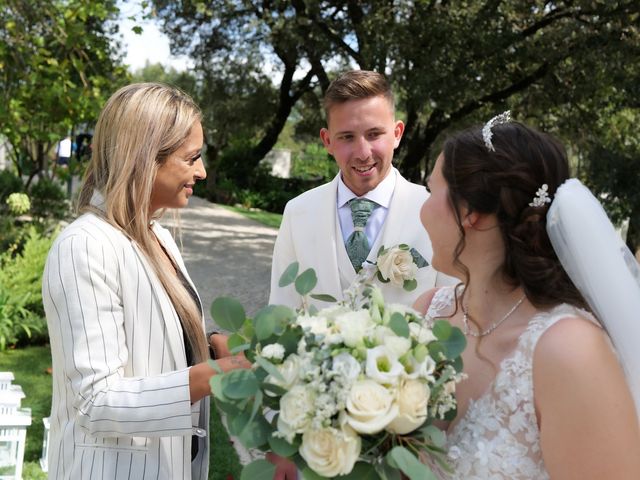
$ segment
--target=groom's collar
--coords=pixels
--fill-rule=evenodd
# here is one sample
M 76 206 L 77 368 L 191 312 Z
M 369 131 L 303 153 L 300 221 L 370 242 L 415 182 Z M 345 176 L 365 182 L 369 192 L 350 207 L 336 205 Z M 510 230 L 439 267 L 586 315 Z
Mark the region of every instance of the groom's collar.
M 338 182 L 337 205 L 338 209 L 342 207 L 353 198 L 366 198 L 385 208 L 389 208 L 395 187 L 396 182 L 397 170 L 393 167 L 389 173 L 381 183 L 378 186 L 361 197 L 359 197 L 348 188 L 343 181 L 341 173 L 338 176 Z

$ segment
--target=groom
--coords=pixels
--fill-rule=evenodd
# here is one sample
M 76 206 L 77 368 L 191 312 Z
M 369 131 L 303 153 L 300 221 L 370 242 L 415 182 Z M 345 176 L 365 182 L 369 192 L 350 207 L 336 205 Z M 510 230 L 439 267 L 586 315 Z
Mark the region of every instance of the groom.
M 299 262 L 301 271 L 311 267 L 317 272 L 318 282 L 313 292 L 331 295 L 340 301 L 343 297 L 342 291 L 350 286 L 364 261 L 375 262 L 377 253 L 381 246 L 388 247 L 404 243 L 415 249 L 430 263 L 432 254 L 431 244 L 419 218 L 420 209 L 428 195 L 425 187 L 407 182 L 392 165 L 393 152 L 400 142 L 404 129 L 403 122 L 395 119 L 394 98 L 387 80 L 380 73 L 359 70 L 347 72 L 331 83 L 323 99 L 328 128 L 321 128 L 320 136 L 327 151 L 337 162 L 340 172 L 331 182 L 301 194 L 287 204 L 274 249 L 269 303 L 300 307 L 301 299 L 292 285 L 282 288 L 278 286 L 279 279 L 288 265 L 295 261 Z M 380 284 L 386 301 L 411 305 L 419 294 L 435 285 L 437 274 L 430 265 L 418 270 L 416 290 L 409 292 L 389 284 Z M 319 308 L 326 307 L 326 303 L 310 300 Z

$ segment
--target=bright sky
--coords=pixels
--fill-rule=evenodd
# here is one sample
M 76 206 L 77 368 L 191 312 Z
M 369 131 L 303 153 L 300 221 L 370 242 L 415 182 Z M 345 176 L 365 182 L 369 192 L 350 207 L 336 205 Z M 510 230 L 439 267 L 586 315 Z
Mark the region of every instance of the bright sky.
M 123 37 L 123 46 L 126 52 L 125 61 L 132 72 L 144 66 L 146 61 L 150 63 L 160 63 L 166 66 L 170 66 L 178 70 L 184 70 L 193 64 L 188 58 L 183 56 L 179 57 L 170 55 L 169 38 L 161 32 L 158 25 L 151 21 L 137 22 L 131 21 L 127 17 L 134 15 L 139 18 L 140 7 L 137 1 L 119 1 L 120 12 L 120 32 Z M 137 25 L 143 28 L 142 34 L 137 34 L 131 29 Z

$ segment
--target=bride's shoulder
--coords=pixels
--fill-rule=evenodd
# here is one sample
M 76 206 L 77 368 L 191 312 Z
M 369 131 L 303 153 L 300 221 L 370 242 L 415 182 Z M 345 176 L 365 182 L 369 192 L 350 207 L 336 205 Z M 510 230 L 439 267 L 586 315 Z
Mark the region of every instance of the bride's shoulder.
M 556 312 L 555 316 L 542 333 L 535 346 L 534 359 L 534 368 L 566 369 L 570 371 L 579 370 L 585 371 L 585 367 L 594 365 L 613 354 L 610 342 L 605 332 L 590 314 L 574 308 L 566 308 Z
M 428 314 L 436 312 L 439 313 L 449 308 L 455 304 L 455 288 L 452 286 L 446 286 L 442 287 L 436 287 L 429 290 L 420 295 L 413 305 L 414 309 L 423 314 Z

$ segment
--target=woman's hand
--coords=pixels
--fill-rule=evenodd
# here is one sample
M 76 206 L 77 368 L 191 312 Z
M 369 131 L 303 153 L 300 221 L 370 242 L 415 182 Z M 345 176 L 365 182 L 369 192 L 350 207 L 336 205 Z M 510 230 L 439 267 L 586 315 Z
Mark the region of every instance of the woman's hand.
M 219 359 L 230 356 L 231 354 L 228 347 L 228 336 L 220 333 L 214 333 L 209 336 L 209 343 L 210 347 L 214 354 L 214 359 Z
M 276 471 L 273 478 L 275 480 L 297 480 L 298 477 L 297 472 L 297 468 L 295 464 L 290 460 L 284 457 L 279 456 L 271 452 L 266 452 L 266 459 L 270 462 L 276 466 Z
M 192 403 L 196 402 L 206 396 L 211 394 L 210 384 L 209 382 L 211 377 L 218 373 L 208 362 L 203 362 L 193 366 L 189 370 L 189 381 L 190 399 Z M 216 364 L 221 368 L 224 373 L 237 369 L 246 369 L 251 368 L 251 364 L 246 358 L 242 352 L 240 354 L 217 359 Z

